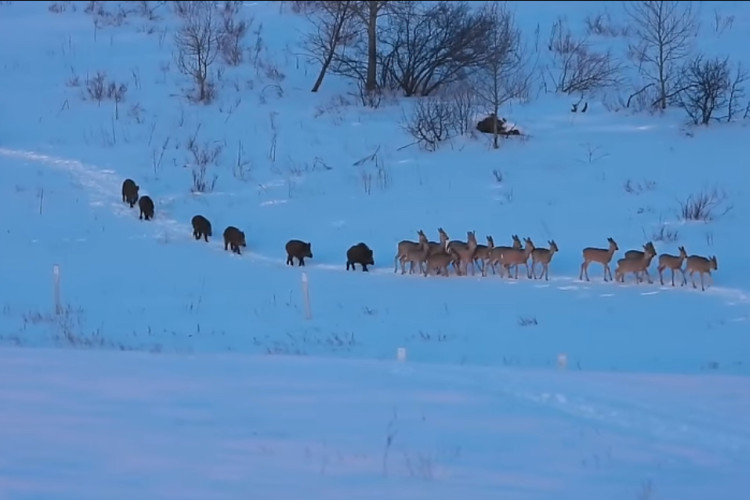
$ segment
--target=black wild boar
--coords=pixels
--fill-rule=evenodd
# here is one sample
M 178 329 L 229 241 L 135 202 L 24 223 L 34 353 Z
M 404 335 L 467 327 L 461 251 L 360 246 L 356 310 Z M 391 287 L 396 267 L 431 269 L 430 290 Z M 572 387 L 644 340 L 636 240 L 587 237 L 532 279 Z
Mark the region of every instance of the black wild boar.
M 225 252 L 231 246 L 231 251 L 240 255 L 241 255 L 240 247 L 246 247 L 245 233 L 237 228 L 233 226 L 228 226 L 225 230 L 223 234 L 225 248 Z
M 193 229 L 193 234 L 196 240 L 200 240 L 202 236 L 207 243 L 208 241 L 208 237 L 212 235 L 212 227 L 210 221 L 201 215 L 195 215 L 191 221 Z
M 149 196 L 146 195 L 139 198 L 138 202 L 140 211 L 139 219 L 143 219 L 148 220 L 152 219 L 154 215 L 154 204 L 152 200 Z
M 286 264 L 294 266 L 293 258 L 297 258 L 300 266 L 305 266 L 304 257 L 313 258 L 313 255 L 311 249 L 311 243 L 298 240 L 289 240 L 286 244 L 285 248 L 287 253 L 287 259 Z
M 123 202 L 128 202 L 131 208 L 132 208 L 138 200 L 139 194 L 139 186 L 131 179 L 129 178 L 123 181 L 122 188 L 122 198 Z
M 351 265 L 351 270 L 356 270 L 355 264 L 360 264 L 362 267 L 362 271 L 367 272 L 367 265 L 374 265 L 373 252 L 365 243 L 361 242 L 349 248 L 347 252 L 347 260 L 346 269 L 349 270 Z

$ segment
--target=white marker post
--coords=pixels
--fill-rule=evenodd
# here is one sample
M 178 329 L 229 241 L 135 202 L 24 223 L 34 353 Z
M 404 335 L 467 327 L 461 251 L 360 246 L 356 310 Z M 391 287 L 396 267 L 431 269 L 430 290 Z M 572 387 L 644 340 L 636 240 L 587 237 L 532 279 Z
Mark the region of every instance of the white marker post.
M 302 272 L 302 278 L 301 276 L 302 286 L 302 291 L 304 303 L 305 311 L 305 319 L 309 320 L 312 318 L 310 302 L 309 291 L 309 287 L 308 278 L 306 272 Z
M 566 369 L 567 365 L 567 355 L 564 353 L 559 353 L 557 357 L 557 364 L 559 369 Z
M 53 267 L 53 290 L 54 296 L 55 314 L 59 316 L 62 312 L 62 309 L 60 293 L 60 270 L 59 265 L 55 264 Z
M 405 362 L 406 360 L 406 348 L 402 347 L 398 347 L 397 350 L 396 355 L 397 361 L 401 362 Z

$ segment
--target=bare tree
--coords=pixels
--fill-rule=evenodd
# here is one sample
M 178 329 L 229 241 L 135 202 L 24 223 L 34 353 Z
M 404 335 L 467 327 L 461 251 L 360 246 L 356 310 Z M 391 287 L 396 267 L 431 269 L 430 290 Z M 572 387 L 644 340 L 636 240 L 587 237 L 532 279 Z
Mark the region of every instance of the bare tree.
M 475 10 L 466 3 L 442 0 L 430 5 L 424 2 L 411 1 L 394 2 L 394 10 L 389 16 L 390 22 L 388 28 L 381 33 L 380 43 L 383 48 L 380 56 L 381 86 L 402 90 L 405 96 L 426 96 L 441 88 L 465 78 L 485 62 L 485 38 L 491 27 L 491 21 L 482 10 Z
M 354 2 L 350 0 L 325 0 L 315 2 L 315 8 L 310 8 L 306 15 L 315 29 L 308 34 L 303 41 L 304 47 L 309 56 L 321 63 L 321 69 L 312 88 L 312 92 L 317 92 L 322 84 L 325 76 L 335 57 L 340 44 L 345 43 L 348 38 L 352 37 L 352 20 L 355 13 Z
M 649 84 L 655 83 L 658 93 L 657 106 L 663 110 L 667 107 L 669 99 L 676 93 L 673 84 L 680 61 L 689 55 L 693 42 L 698 32 L 698 23 L 692 8 L 692 2 L 678 1 L 644 0 L 636 2 L 625 2 L 625 11 L 634 24 L 634 32 L 637 42 L 630 45 L 629 50 L 637 62 L 640 71 Z
M 197 102 L 209 102 L 213 99 L 215 90 L 210 78 L 210 69 L 219 53 L 222 27 L 213 2 L 191 1 L 174 2 L 174 9 L 183 20 L 175 35 L 175 43 L 176 51 L 174 55 L 177 66 L 181 73 L 192 78 L 196 87 L 196 93 L 194 97 Z
M 498 121 L 501 106 L 510 100 L 527 96 L 530 86 L 531 76 L 525 56 L 525 51 L 521 41 L 521 31 L 517 28 L 513 14 L 508 9 L 505 2 L 494 1 L 488 3 L 486 15 L 492 20 L 491 28 L 485 37 L 486 61 L 474 76 L 475 91 L 483 104 L 491 108 L 491 114 L 495 117 L 493 128 L 493 145 L 495 149 L 499 148 L 499 137 L 501 130 L 501 125 Z
M 547 70 L 552 79 L 556 92 L 561 92 L 566 94 L 587 92 L 619 85 L 622 79 L 622 68 L 620 62 L 615 60 L 609 51 L 605 52 L 594 51 L 586 38 L 578 39 L 574 37 L 565 20 L 559 18 L 553 24 L 547 49 L 551 52 L 552 64 Z
M 731 67 L 727 58 L 716 58 L 706 59 L 702 55 L 698 55 L 686 63 L 681 73 L 679 83 L 682 90 L 678 93 L 677 98 L 680 105 L 686 112 L 694 124 L 708 125 L 712 120 L 718 119 L 715 114 L 728 104 L 730 92 L 732 88 L 731 73 Z

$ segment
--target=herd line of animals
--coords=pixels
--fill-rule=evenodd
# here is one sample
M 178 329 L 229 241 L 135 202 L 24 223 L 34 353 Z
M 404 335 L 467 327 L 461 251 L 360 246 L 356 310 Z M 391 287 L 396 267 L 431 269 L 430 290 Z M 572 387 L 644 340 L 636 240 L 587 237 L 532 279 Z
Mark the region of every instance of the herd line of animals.
M 442 228 L 438 228 L 439 241 L 429 241 L 423 230 L 417 231 L 418 241 L 403 240 L 398 243 L 394 263 L 394 274 L 401 265 L 401 274 L 406 274 L 406 264 L 409 264 L 409 274 L 415 273 L 417 267 L 424 276 L 435 274 L 449 277 L 451 267 L 456 275 L 467 275 L 470 267 L 473 276 L 478 266 L 483 277 L 487 275 L 489 269 L 494 274 L 511 277 L 511 270 L 515 270 L 513 278 L 518 279 L 518 267 L 524 265 L 528 278 L 549 280 L 549 266 L 554 255 L 560 250 L 554 240 L 548 241 L 549 248 L 537 248 L 529 237 L 525 238 L 523 244 L 517 235 L 512 236 L 512 246 L 495 246 L 493 236 L 487 236 L 487 245 L 478 244 L 474 230 L 467 232 L 467 241 L 452 240 Z M 587 247 L 583 249 L 579 278 L 589 280 L 588 269 L 591 263 L 597 263 L 603 266 L 604 281 L 615 280 L 623 283 L 626 275 L 632 273 L 638 283 L 642 283 L 644 274 L 649 284 L 653 283 L 649 271 L 652 259 L 658 255 L 651 241 L 643 245 L 643 250 L 629 250 L 617 263 L 613 278 L 610 263 L 619 247 L 613 238 L 608 237 L 608 248 Z M 713 283 L 711 270 L 719 270 L 716 256 L 687 255 L 685 248 L 680 246 L 678 255 L 664 253 L 658 256 L 658 270 L 660 282 L 664 286 L 663 272 L 668 269 L 671 273 L 671 283 L 674 287 L 675 271 L 680 271 L 683 279 L 681 286 L 686 286 L 689 273 L 693 287 L 697 289 L 694 274 L 699 273 L 701 290 L 705 291 L 704 274 Z M 154 214 L 154 204 L 150 196 L 139 196 L 139 186 L 129 177 L 122 183 L 122 199 L 132 207 L 138 202 L 140 212 L 139 219 L 151 220 Z M 374 265 L 373 251 L 363 242 L 348 248 L 346 269 L 355 270 L 355 264 L 360 264 L 362 271 L 368 271 L 367 266 Z M 311 243 L 293 239 L 286 242 L 287 264 L 293 266 L 295 257 L 300 266 L 305 266 L 304 258 L 313 258 Z M 245 233 L 236 227 L 229 226 L 223 231 L 224 249 L 241 255 L 240 247 L 246 247 Z M 210 221 L 202 215 L 195 215 L 191 220 L 194 239 L 207 241 L 213 235 Z M 540 265 L 542 270 L 537 277 L 536 270 Z

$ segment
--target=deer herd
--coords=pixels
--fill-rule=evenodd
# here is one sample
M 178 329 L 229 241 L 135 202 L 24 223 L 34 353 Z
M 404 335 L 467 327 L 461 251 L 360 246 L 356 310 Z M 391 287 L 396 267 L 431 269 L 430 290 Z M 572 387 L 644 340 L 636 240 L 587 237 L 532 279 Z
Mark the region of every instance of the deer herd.
M 394 260 L 394 274 L 401 265 L 401 274 L 406 274 L 407 263 L 410 275 L 418 269 L 425 276 L 436 274 L 449 277 L 451 266 L 457 276 L 467 275 L 470 267 L 473 276 L 478 266 L 482 276 L 487 276 L 488 270 L 499 275 L 518 278 L 518 268 L 523 264 L 528 278 L 549 280 L 549 264 L 559 249 L 554 240 L 548 241 L 549 248 L 537 248 L 529 237 L 522 242 L 517 235 L 512 235 L 512 246 L 495 246 L 492 236 L 487 236 L 487 245 L 478 244 L 474 230 L 467 232 L 467 241 L 451 240 L 443 228 L 438 228 L 439 241 L 430 241 L 422 230 L 418 231 L 418 241 L 404 240 L 399 242 Z M 618 281 L 624 283 L 626 274 L 633 274 L 636 282 L 642 283 L 644 275 L 649 284 L 653 283 L 648 269 L 657 253 L 651 241 L 643 245 L 643 250 L 629 250 L 617 263 L 613 277 L 610 264 L 619 247 L 610 236 L 607 248 L 587 247 L 582 250 L 583 261 L 580 268 L 579 279 L 589 281 L 588 268 L 592 262 L 603 266 L 604 281 Z M 668 269 L 671 273 L 671 283 L 673 287 L 676 270 L 682 274 L 682 287 L 688 283 L 686 273 L 690 275 L 693 288 L 697 288 L 693 274 L 699 273 L 701 290 L 705 291 L 704 274 L 713 283 L 711 271 L 719 269 L 716 256 L 706 257 L 695 255 L 688 256 L 684 247 L 680 245 L 678 256 L 665 253 L 658 256 L 658 270 L 660 282 L 664 286 L 663 272 Z M 537 268 L 541 271 L 537 277 Z

